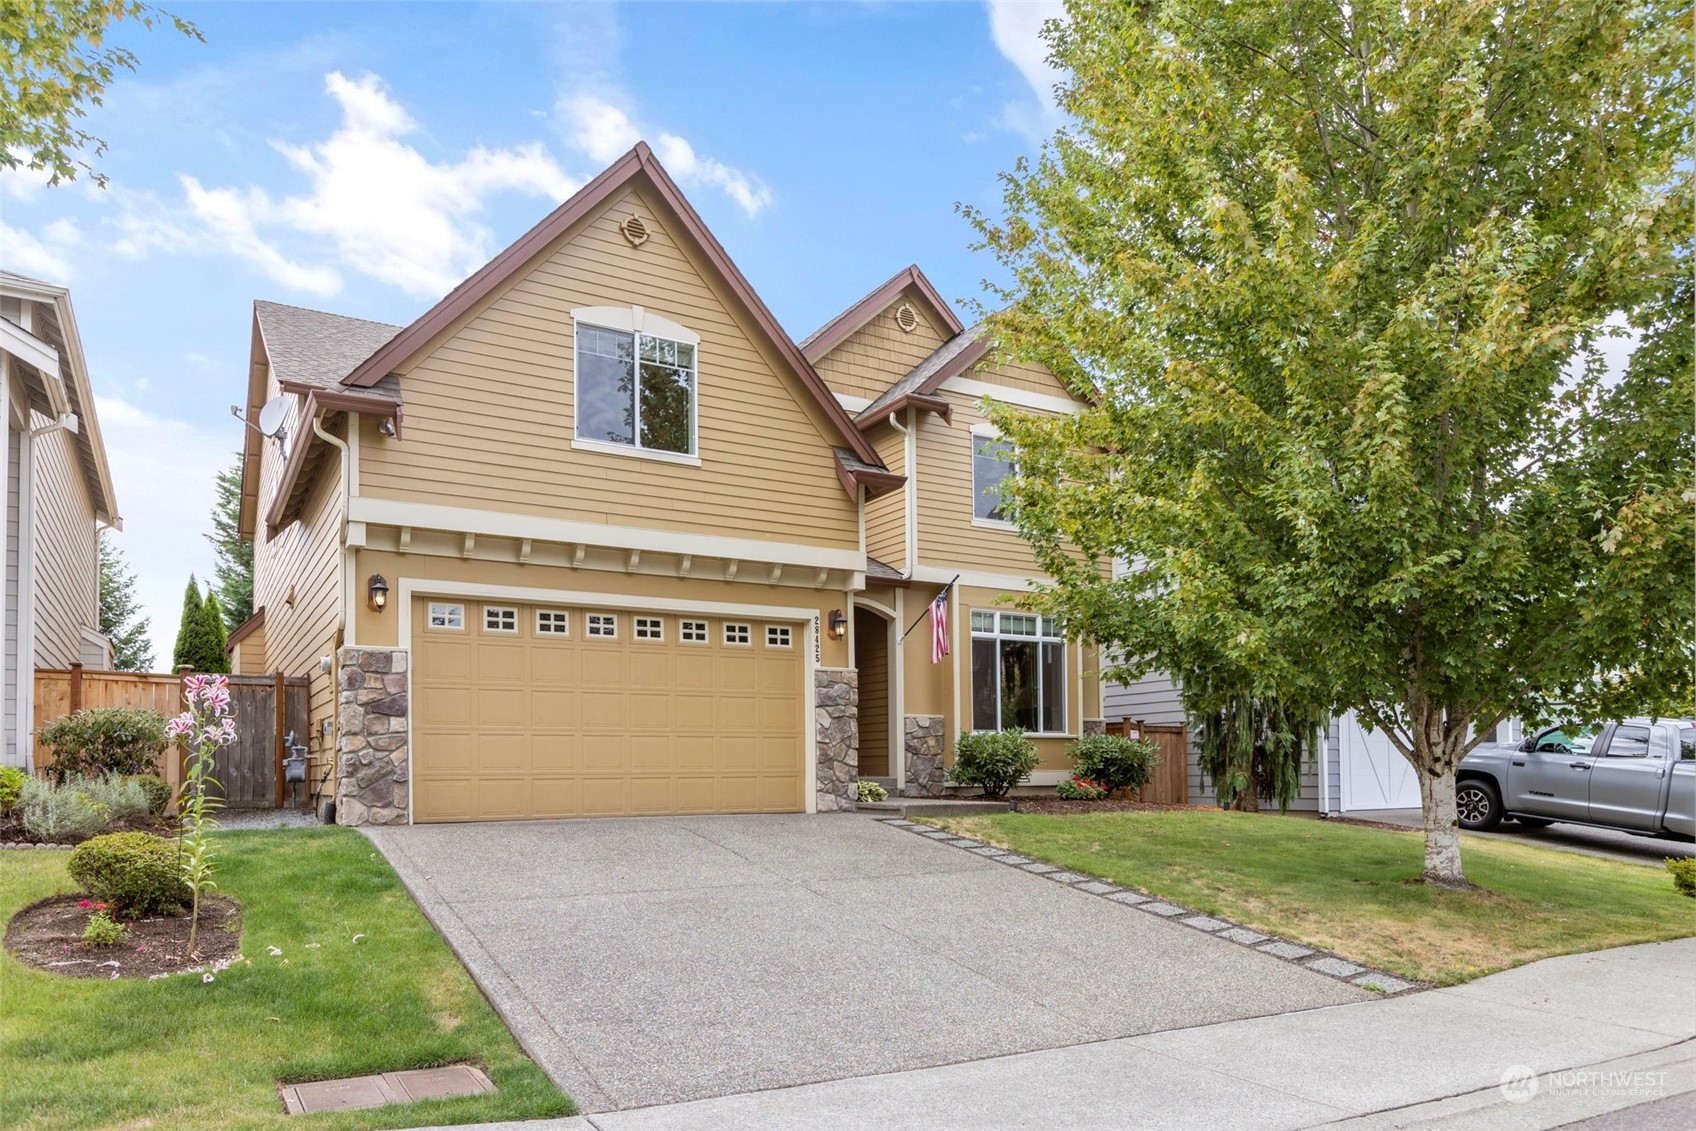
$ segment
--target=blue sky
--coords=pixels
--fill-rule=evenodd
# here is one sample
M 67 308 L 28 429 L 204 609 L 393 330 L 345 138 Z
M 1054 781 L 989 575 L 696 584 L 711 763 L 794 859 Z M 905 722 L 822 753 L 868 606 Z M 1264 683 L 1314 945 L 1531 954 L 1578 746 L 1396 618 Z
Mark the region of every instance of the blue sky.
M 405 324 L 641 137 L 650 143 L 778 317 L 797 339 L 911 261 L 919 263 L 948 299 L 975 297 L 995 265 L 976 252 L 955 203 L 995 206 L 998 176 L 1056 125 L 1038 29 L 1055 2 L 976 3 L 167 4 L 200 26 L 204 45 L 165 31 L 119 33 L 141 58 L 140 72 L 116 82 L 86 125 L 111 146 L 101 165 L 112 183 L 46 186 L 29 174 L 0 175 L 0 264 L 71 286 L 124 518 L 123 546 L 139 577 L 159 664 L 167 662 L 186 575 L 209 575 L 210 479 L 241 442 L 226 407 L 243 399 L 252 299 L 264 298 Z

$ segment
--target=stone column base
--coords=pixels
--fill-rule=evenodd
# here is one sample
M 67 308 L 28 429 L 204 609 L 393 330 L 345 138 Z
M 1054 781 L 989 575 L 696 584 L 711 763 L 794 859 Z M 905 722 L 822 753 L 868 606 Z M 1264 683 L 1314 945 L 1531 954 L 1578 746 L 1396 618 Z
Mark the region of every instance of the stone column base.
M 338 715 L 340 730 L 336 776 L 336 820 L 340 825 L 405 824 L 409 815 L 409 699 L 407 691 L 408 653 L 399 649 L 345 647 L 338 651 Z
M 943 796 L 945 783 L 943 761 L 945 746 L 945 717 L 932 715 L 910 715 L 903 718 L 905 778 L 901 796 L 918 798 L 935 798 Z
M 1081 729 L 1081 736 L 1106 735 L 1106 721 L 1101 719 L 1083 719 Z
M 851 811 L 857 808 L 857 784 L 858 780 L 857 671 L 853 669 L 820 668 L 815 670 L 815 707 L 816 753 L 815 782 L 817 812 Z

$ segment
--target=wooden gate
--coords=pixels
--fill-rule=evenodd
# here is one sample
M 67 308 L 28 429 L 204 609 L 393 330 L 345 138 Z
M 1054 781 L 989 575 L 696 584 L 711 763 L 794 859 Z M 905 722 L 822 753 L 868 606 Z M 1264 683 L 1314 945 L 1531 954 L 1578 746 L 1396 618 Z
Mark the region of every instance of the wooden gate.
M 216 757 L 214 774 L 220 785 L 215 791 L 229 808 L 270 808 L 283 806 L 282 760 L 286 756 L 285 741 L 291 730 L 297 742 L 305 742 L 308 714 L 308 680 L 303 677 L 287 678 L 280 676 L 229 676 L 229 689 L 238 724 L 236 741 L 221 750 Z
M 1157 745 L 1159 760 L 1152 779 L 1137 795 L 1136 799 L 1142 803 L 1181 805 L 1188 803 L 1188 756 L 1189 736 L 1186 728 L 1180 725 L 1157 725 L 1123 720 L 1107 725 L 1108 732 L 1132 737 L 1146 737 Z

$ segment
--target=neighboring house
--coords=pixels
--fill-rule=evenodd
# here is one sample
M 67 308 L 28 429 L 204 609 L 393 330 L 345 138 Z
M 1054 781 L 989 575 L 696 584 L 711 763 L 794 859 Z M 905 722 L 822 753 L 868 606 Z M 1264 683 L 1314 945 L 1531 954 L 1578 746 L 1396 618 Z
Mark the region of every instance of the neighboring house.
M 5 504 L 0 516 L 3 539 L 4 647 L 0 650 L 1 764 L 33 768 L 34 674 L 35 668 L 110 667 L 111 642 L 99 632 L 98 536 L 100 526 L 121 526 L 70 296 L 66 288 L 0 270 L 0 411 L 4 416 Z
M 693 812 L 787 812 L 849 807 L 856 775 L 884 777 L 912 793 L 936 794 L 959 726 L 1023 722 L 1042 733 L 1040 782 L 1060 776 L 1066 739 L 1101 724 L 1093 654 L 997 599 L 1028 591 L 1033 560 L 985 495 L 1005 470 L 976 404 L 985 394 L 1042 412 L 1076 408 L 1052 375 L 1026 367 L 978 368 L 985 351 L 915 268 L 903 273 L 796 346 L 645 146 L 638 146 L 406 328 L 263 302 L 255 303 L 247 414 L 280 397 L 287 418 L 275 439 L 247 432 L 241 528 L 255 543 L 255 614 L 231 650 L 238 668 L 310 675 L 313 767 L 345 824 Z M 956 574 L 948 602 L 952 654 L 933 665 L 929 622 L 901 636 Z

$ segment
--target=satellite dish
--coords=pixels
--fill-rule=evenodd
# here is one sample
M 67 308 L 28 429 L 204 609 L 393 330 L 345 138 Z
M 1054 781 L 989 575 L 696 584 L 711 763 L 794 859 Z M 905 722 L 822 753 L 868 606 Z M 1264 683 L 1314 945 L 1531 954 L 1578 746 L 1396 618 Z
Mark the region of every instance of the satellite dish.
M 258 430 L 268 438 L 276 438 L 284 431 L 289 409 L 288 397 L 280 396 L 267 402 L 261 409 L 258 416 Z

